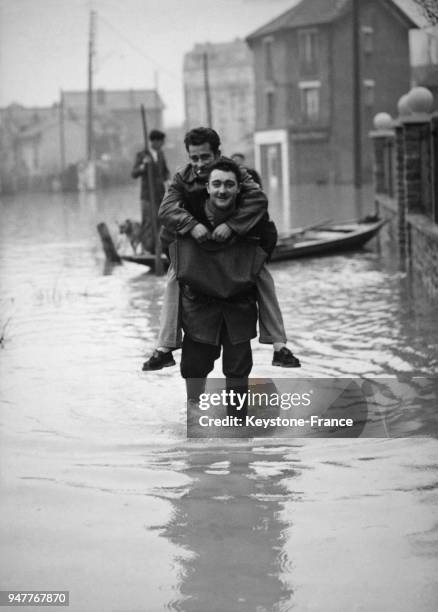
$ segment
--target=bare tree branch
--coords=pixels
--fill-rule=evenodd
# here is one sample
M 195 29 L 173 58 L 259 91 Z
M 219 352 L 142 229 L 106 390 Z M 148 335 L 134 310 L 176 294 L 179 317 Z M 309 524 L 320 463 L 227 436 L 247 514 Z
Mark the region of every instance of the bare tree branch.
M 414 0 L 416 4 L 420 7 L 423 13 L 428 20 L 432 24 L 438 24 L 438 0 Z

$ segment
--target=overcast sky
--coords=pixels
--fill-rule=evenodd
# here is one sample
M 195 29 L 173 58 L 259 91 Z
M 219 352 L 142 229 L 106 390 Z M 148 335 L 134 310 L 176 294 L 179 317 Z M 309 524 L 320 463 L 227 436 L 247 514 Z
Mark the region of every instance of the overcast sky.
M 197 42 L 217 42 L 231 40 L 238 36 L 242 37 L 295 4 L 297 0 L 93 0 L 0 0 L 0 106 L 6 106 L 12 102 L 39 106 L 50 105 L 59 98 L 59 89 L 82 90 L 87 87 L 87 48 L 90 6 L 97 12 L 95 86 L 106 88 L 153 88 L 157 72 L 160 92 L 166 105 L 165 120 L 167 125 L 181 122 L 183 118 L 182 71 L 183 56 Z
M 248 35 L 252 31 L 296 4 L 298 0 L 92 0 L 0 0 L 0 106 L 6 106 L 12 102 L 38 106 L 50 105 L 59 99 L 59 90 L 85 90 L 87 85 L 87 48 L 90 7 L 97 11 L 95 86 L 114 89 L 154 87 L 156 72 L 160 92 L 166 105 L 165 118 L 166 126 L 183 121 L 182 56 L 198 42 L 221 42 Z

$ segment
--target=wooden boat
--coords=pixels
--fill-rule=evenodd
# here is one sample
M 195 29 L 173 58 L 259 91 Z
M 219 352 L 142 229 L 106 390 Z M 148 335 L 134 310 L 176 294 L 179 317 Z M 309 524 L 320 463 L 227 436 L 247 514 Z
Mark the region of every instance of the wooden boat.
M 380 220 L 375 217 L 368 217 L 361 221 L 338 223 L 328 223 L 293 231 L 288 234 L 280 234 L 276 247 L 270 261 L 278 261 L 311 256 L 322 256 L 338 252 L 356 250 L 361 248 L 378 233 L 387 220 Z
M 299 228 L 280 234 L 276 247 L 271 258 L 272 262 L 312 256 L 322 256 L 339 252 L 359 249 L 375 236 L 387 220 L 380 220 L 375 217 L 368 217 L 360 221 L 338 223 L 324 222 L 310 226 Z M 151 255 L 120 255 L 120 258 L 124 261 L 155 267 L 155 257 Z M 163 262 L 168 265 L 167 258 L 163 255 Z

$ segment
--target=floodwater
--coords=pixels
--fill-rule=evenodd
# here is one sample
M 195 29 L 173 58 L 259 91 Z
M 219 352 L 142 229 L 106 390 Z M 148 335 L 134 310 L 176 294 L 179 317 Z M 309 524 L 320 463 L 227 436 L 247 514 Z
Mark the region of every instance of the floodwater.
M 146 374 L 139 372 L 143 358 L 154 347 L 164 282 L 132 263 L 106 270 L 95 226 L 104 219 L 115 232 L 115 220 L 138 216 L 137 185 L 91 195 L 21 195 L 1 202 L 0 256 L 1 294 L 1 408 L 0 589 L 69 590 L 71 612 L 210 612 L 365 611 L 430 612 L 437 609 L 438 499 L 438 446 L 433 418 L 411 402 L 403 417 L 403 430 L 415 436 L 347 439 L 186 439 L 184 387 L 177 368 Z M 400 270 L 384 242 L 358 253 L 271 265 L 292 347 L 303 363 L 301 372 L 270 367 L 271 349 L 254 341 L 254 376 L 400 378 L 411 401 L 417 390 L 413 376 L 434 376 L 438 366 L 438 324 L 435 306 L 411 277 Z M 323 218 L 356 216 L 346 192 L 328 196 L 323 187 L 304 193 L 311 206 L 293 221 L 311 224 L 309 209 Z

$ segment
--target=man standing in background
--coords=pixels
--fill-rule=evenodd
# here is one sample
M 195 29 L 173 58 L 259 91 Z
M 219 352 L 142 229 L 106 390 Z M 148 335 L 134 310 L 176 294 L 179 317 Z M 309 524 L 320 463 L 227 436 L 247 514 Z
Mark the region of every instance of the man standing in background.
M 237 152 L 231 155 L 231 159 L 240 167 L 245 168 L 248 173 L 252 178 L 256 184 L 258 184 L 262 189 L 262 183 L 261 178 L 257 171 L 253 168 L 249 168 L 246 164 L 246 159 L 244 154 Z
M 170 175 L 162 148 L 165 140 L 165 135 L 162 131 L 154 129 L 149 132 L 149 152 L 144 149 L 138 153 L 131 174 L 132 178 L 137 178 L 141 177 L 141 187 L 142 233 L 142 243 L 145 250 L 155 254 L 155 241 L 154 218 L 157 225 L 157 236 L 159 228 L 157 218 L 157 214 L 158 208 L 165 193 L 166 185 Z M 153 189 L 152 190 L 154 196 L 155 202 L 151 202 L 148 167 L 148 163 L 152 164 Z

